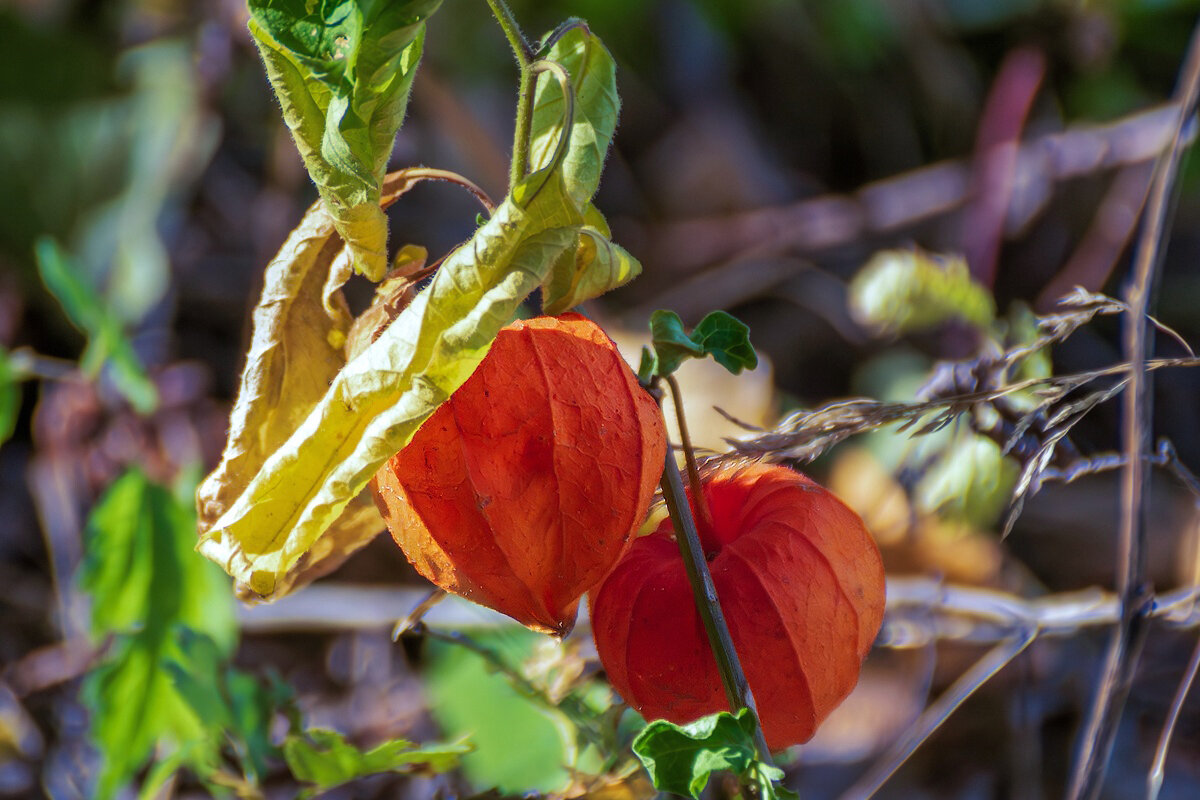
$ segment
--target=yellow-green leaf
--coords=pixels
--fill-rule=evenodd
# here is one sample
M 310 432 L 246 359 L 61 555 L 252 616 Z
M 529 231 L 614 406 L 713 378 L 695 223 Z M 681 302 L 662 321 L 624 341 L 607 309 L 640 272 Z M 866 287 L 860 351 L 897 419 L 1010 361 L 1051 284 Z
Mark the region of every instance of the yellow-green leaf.
M 418 427 L 472 372 L 485 355 L 498 330 L 511 319 L 519 303 L 544 280 L 552 264 L 576 239 L 583 217 L 569 197 L 557 166 L 526 177 L 468 242 L 446 257 L 432 282 L 369 347 L 346 364 L 299 426 L 271 453 L 250 481 L 203 536 L 198 549 L 259 595 L 276 593 L 280 582 L 364 488 L 380 466 L 408 443 Z
M 598 296 L 631 280 L 641 272 L 641 264 L 624 249 L 607 238 L 602 231 L 589 225 L 582 228 L 574 251 L 561 256 L 543 287 L 543 308 L 547 314 L 560 314 L 584 301 Z
M 952 319 L 958 319 L 984 330 L 995 321 L 995 304 L 989 291 L 973 280 L 965 260 L 960 257 L 942 257 L 915 249 L 879 252 L 855 276 L 849 287 L 849 307 L 857 319 L 886 333 L 904 333 L 940 325 Z
M 324 396 L 330 384 L 345 363 L 344 344 L 352 321 L 340 288 L 350 273 L 349 256 L 321 203 L 313 205 L 266 269 L 263 294 L 253 317 L 253 337 L 230 422 L 229 438 L 220 463 L 196 491 L 200 533 L 208 531 L 246 488 L 272 453 L 282 446 Z M 334 568 L 383 529 L 382 520 L 369 497 L 364 495 L 332 524 L 326 540 L 285 576 L 281 577 L 276 591 L 287 592 Z
M 562 65 L 569 74 L 575 99 L 569 151 L 563 163 L 563 174 L 571 197 L 581 207 L 595 195 L 606 155 L 615 129 L 620 106 L 615 77 L 615 63 L 598 37 L 592 34 L 581 21 L 554 41 L 545 59 Z M 538 78 L 531 131 L 530 164 L 533 170 L 551 164 L 562 131 L 565 114 L 564 99 L 561 87 L 552 74 L 544 73 Z
M 342 237 L 349 243 L 356 269 L 376 281 L 386 272 L 386 220 L 379 207 L 380 189 L 396 133 L 402 123 L 411 86 L 422 51 L 425 21 L 437 8 L 442 0 L 325 0 L 318 4 L 308 0 L 250 0 L 250 29 L 303 160 Z

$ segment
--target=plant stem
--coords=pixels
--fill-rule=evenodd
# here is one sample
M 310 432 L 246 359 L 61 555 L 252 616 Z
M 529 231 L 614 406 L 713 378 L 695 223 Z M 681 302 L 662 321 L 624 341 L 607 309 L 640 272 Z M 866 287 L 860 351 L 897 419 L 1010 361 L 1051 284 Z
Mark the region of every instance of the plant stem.
M 1151 387 L 1147 379 L 1146 356 L 1150 345 L 1146 317 L 1166 234 L 1172 193 L 1184 145 L 1183 130 L 1200 96 L 1200 24 L 1195 25 L 1175 95 L 1178 105 L 1171 147 L 1159 157 L 1134 260 L 1134 269 L 1126 300 L 1129 309 L 1123 336 L 1129 383 L 1123 396 L 1122 440 L 1125 463 L 1121 488 L 1117 586 L 1121 599 L 1121 618 L 1110 638 L 1103 673 L 1082 732 L 1067 797 L 1095 799 L 1100 793 L 1121 716 L 1148 628 L 1148 618 L 1154 602 L 1153 588 L 1146 579 L 1145 564 L 1146 537 L 1144 500 L 1148 484 L 1144 461 L 1149 435 Z
M 672 447 L 668 446 L 661 483 L 662 492 L 671 518 L 696 606 L 717 664 L 722 683 L 731 711 L 748 708 L 758 715 L 753 695 L 743 670 L 717 595 L 683 485 L 682 477 L 675 460 Z M 770 753 L 762 733 L 761 724 L 756 724 L 754 738 L 760 761 L 772 766 Z M 661 404 L 662 392 L 657 386 L 645 387 Z M 693 458 L 694 454 L 684 453 Z
M 488 4 L 510 43 L 520 70 L 513 149 L 510 167 L 510 190 L 526 175 L 528 168 L 528 155 L 532 124 L 533 98 L 536 76 L 532 67 L 534 55 L 532 49 L 521 33 L 515 18 L 504 0 L 488 0 Z
M 684 453 L 693 506 L 698 514 L 699 529 L 711 534 L 713 530 L 713 523 L 707 499 L 703 492 L 694 451 L 685 417 L 681 390 L 674 375 L 667 375 L 666 380 L 670 388 L 680 434 L 682 448 Z
M 487 0 L 490 7 L 512 48 L 519 67 L 522 71 L 526 70 L 533 59 L 532 50 L 521 32 L 518 24 L 512 12 L 503 0 Z
M 514 133 L 514 142 L 510 170 L 510 189 L 527 175 L 533 112 L 533 98 L 536 75 L 527 64 L 521 70 L 518 94 L 518 101 Z

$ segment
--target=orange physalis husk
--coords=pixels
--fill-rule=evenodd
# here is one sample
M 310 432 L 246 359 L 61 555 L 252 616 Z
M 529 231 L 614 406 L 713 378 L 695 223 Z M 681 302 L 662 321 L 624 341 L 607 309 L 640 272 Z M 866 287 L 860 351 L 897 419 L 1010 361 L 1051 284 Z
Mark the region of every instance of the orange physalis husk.
M 576 313 L 517 322 L 503 329 L 475 373 L 423 424 L 409 445 L 379 470 L 373 481 L 375 499 L 394 537 L 416 569 L 437 586 L 508 615 L 535 630 L 562 636 L 573 628 L 580 596 L 603 578 L 625 552 L 650 503 L 664 463 L 666 442 L 660 411 L 600 327 Z
M 760 464 L 719 470 L 703 479 L 713 530 L 701 530 L 701 539 L 724 615 L 756 703 L 767 743 L 773 750 L 809 740 L 818 726 L 856 685 L 861 665 L 882 623 L 885 595 L 884 572 L 878 549 L 859 517 L 832 494 L 803 475 L 784 467 Z M 645 717 L 683 723 L 729 708 L 712 653 L 695 605 L 669 518 L 655 532 L 637 540 L 619 564 L 591 596 L 591 616 L 596 648 L 614 689 Z

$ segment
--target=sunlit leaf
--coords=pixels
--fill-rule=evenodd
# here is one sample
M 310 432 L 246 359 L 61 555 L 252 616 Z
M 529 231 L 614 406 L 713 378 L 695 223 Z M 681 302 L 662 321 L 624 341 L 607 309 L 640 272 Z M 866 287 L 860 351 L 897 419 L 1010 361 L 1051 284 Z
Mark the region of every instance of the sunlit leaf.
M 577 26 L 570 28 L 556 40 L 543 58 L 561 64 L 568 72 L 575 99 L 571 136 L 571 149 L 563 164 L 564 178 L 572 198 L 580 208 L 593 197 L 599 184 L 601 172 L 616 125 L 620 104 L 617 92 L 614 61 L 598 37 L 592 34 L 580 20 Z M 549 73 L 539 75 L 535 97 L 531 134 L 530 165 L 534 170 L 549 166 L 561 135 L 565 111 L 563 93 L 557 80 Z
M 283 444 L 272 452 L 250 482 L 201 538 L 200 550 L 257 594 L 267 595 L 363 489 L 377 469 L 408 442 L 419 425 L 470 375 L 486 353 L 498 330 L 511 319 L 523 298 L 543 281 L 560 254 L 575 241 L 583 217 L 570 201 L 557 168 L 529 175 L 467 243 L 446 257 L 431 283 L 370 346 L 343 367 L 321 399 Z
M 562 255 L 543 287 L 543 310 L 548 314 L 560 314 L 581 303 L 627 283 L 641 272 L 641 264 L 625 250 L 611 241 L 597 228 L 586 226 L 581 229 L 575 249 Z
M 85 373 L 94 376 L 107 367 L 114 384 L 135 409 L 142 413 L 152 412 L 158 403 L 157 390 L 145 372 L 119 321 L 96 292 L 83 279 L 79 270 L 66 253 L 53 239 L 44 237 L 38 240 L 35 250 L 40 276 L 47 289 L 60 304 L 68 320 L 87 336 L 87 345 L 81 359 L 81 367 Z
M 203 724 L 177 690 L 165 664 L 183 657 L 178 645 L 178 631 L 185 627 L 205 634 L 224 657 L 232 651 L 236 630 L 227 578 L 193 551 L 195 522 L 192 512 L 167 491 L 133 470 L 114 482 L 89 517 L 86 535 L 86 553 L 80 576 L 81 587 L 91 595 L 90 633 L 97 641 L 116 636 L 111 652 L 85 680 L 84 697 L 91 711 L 91 737 L 102 757 L 95 796 L 111 796 L 138 771 L 157 745 L 167 745 L 169 750 L 189 746 L 188 762 L 208 766 L 215 757 L 215 743 L 209 743 Z
M 200 531 L 207 531 L 247 487 L 271 454 L 280 448 L 318 404 L 345 363 L 344 345 L 352 322 L 339 286 L 350 274 L 348 256 L 324 207 L 319 203 L 311 208 L 266 269 L 263 294 L 254 313 L 254 333 L 229 426 L 229 437 L 220 464 L 201 485 L 197 493 Z M 277 591 L 285 592 L 329 571 L 383 530 L 383 523 L 369 496 L 363 495 L 351 501 L 344 512 L 330 525 L 329 534 L 305 559 L 280 576 Z
M 360 750 L 335 731 L 311 729 L 302 734 L 289 736 L 283 744 L 283 753 L 289 768 L 296 780 L 313 785 L 312 791 L 323 791 L 360 777 L 387 772 L 404 772 L 420 769 L 441 772 L 454 768 L 461 756 L 472 749 L 466 744 L 441 744 L 417 746 L 406 740 L 392 740 L 366 751 Z
M 979 328 L 990 326 L 995 318 L 995 304 L 988 289 L 974 281 L 964 259 L 960 257 L 940 257 L 914 249 L 878 252 L 855 276 L 849 287 L 850 310 L 861 322 L 887 333 L 903 333 L 936 326 L 956 318 Z
M 386 221 L 379 207 L 381 185 L 397 131 L 401 125 L 423 44 L 425 20 L 440 6 L 439 0 L 250 0 L 250 29 L 303 160 L 342 237 L 351 245 L 355 269 L 378 281 L 386 270 Z

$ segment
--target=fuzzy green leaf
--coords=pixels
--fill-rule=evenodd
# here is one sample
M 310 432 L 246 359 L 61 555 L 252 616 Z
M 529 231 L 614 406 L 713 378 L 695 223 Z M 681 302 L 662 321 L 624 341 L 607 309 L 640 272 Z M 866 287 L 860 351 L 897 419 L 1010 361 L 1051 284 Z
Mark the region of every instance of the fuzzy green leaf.
M 57 299 L 69 321 L 87 336 L 87 345 L 81 358 L 81 370 L 93 377 L 106 367 L 114 384 L 136 410 L 144 414 L 152 412 L 157 405 L 158 399 L 156 387 L 146 374 L 118 319 L 94 290 L 82 278 L 79 270 L 67 254 L 52 238 L 44 237 L 36 241 L 35 252 L 40 276 L 48 291 Z
M 620 104 L 617 92 L 614 61 L 598 37 L 592 34 L 581 21 L 554 42 L 544 59 L 563 65 L 569 75 L 575 98 L 571 135 L 571 150 L 563 163 L 564 178 L 572 199 L 581 207 L 591 199 L 597 190 L 603 165 L 615 130 Z M 539 75 L 536 90 L 531 131 L 530 162 L 532 170 L 550 165 L 562 131 L 565 110 L 563 93 L 557 80 L 549 73 Z
M 686 725 L 678 725 L 662 720 L 651 722 L 634 740 L 632 747 L 635 754 L 646 768 L 656 789 L 697 799 L 713 772 L 725 770 L 738 774 L 748 771 L 757 759 L 754 741 L 755 718 L 748 709 L 741 709 L 736 716 L 726 712 L 707 716 Z
M 294 777 L 299 781 L 313 785 L 313 791 L 324 791 L 360 777 L 386 772 L 405 772 L 420 769 L 442 772 L 456 767 L 460 757 L 472 749 L 466 744 L 444 744 L 417 746 L 406 740 L 392 740 L 367 751 L 360 750 L 349 742 L 340 734 L 329 730 L 310 729 L 303 735 L 291 735 L 285 741 L 283 747 L 284 758 Z
M 207 635 L 224 656 L 232 652 L 236 630 L 227 578 L 193 552 L 195 523 L 192 513 L 167 491 L 133 470 L 114 482 L 89 517 L 86 534 L 86 553 L 80 576 L 81 587 L 92 596 L 90 632 L 97 641 L 115 635 L 115 644 L 102 663 L 86 677 L 83 695 L 91 711 L 91 736 L 102 757 L 95 795 L 109 798 L 138 771 L 157 746 L 188 753 L 185 761 L 203 772 L 216 761 L 216 745 L 207 735 L 203 724 L 177 690 L 166 664 L 182 657 L 177 632 L 184 626 Z
M 441 0 L 250 0 L 250 29 L 303 160 L 342 237 L 351 245 L 356 270 L 377 281 L 386 271 L 386 220 L 379 207 L 380 189 L 396 133 L 402 124 L 411 86 L 422 51 L 425 20 L 439 7 Z
M 202 538 L 198 549 L 257 594 L 267 595 L 362 490 L 381 465 L 406 445 L 419 426 L 476 369 L 500 328 L 511 319 L 521 301 L 544 280 L 561 253 L 576 240 L 582 216 L 569 199 L 558 168 L 528 175 L 468 242 L 445 258 L 432 282 L 367 349 L 348 362 L 304 420 L 272 454 Z
M 543 287 L 543 309 L 545 313 L 553 315 L 562 313 L 583 302 L 628 282 L 641 273 L 641 264 L 624 249 L 610 240 L 601 230 L 591 226 L 581 228 L 576 247 L 562 255 Z

